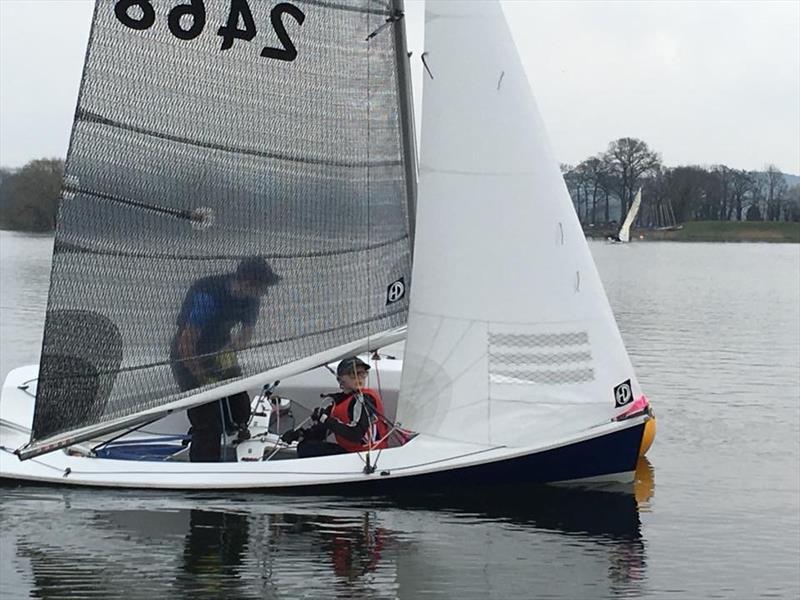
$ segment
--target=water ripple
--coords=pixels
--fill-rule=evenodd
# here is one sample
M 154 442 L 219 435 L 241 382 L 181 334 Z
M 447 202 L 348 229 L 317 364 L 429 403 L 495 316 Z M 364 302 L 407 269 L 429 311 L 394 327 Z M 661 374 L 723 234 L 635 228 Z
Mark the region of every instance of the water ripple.
M 27 486 L 0 487 L 0 598 L 299 598 L 411 599 L 604 598 L 797 598 L 800 594 L 800 366 L 800 254 L 798 246 L 646 243 L 626 246 L 591 244 L 598 266 L 642 386 L 655 405 L 659 435 L 640 474 L 635 495 L 593 491 L 569 491 L 547 488 L 513 497 L 352 498 L 286 495 L 103 491 Z M 35 362 L 40 345 L 52 239 L 0 233 L 0 289 L 0 375 L 22 362 Z

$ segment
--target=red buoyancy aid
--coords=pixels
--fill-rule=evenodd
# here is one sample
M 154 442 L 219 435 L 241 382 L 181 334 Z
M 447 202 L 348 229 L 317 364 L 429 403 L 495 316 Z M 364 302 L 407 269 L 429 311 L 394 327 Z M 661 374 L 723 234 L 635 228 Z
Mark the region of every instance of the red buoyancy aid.
M 388 444 L 387 435 L 389 431 L 388 425 L 383 417 L 384 411 L 381 399 L 376 391 L 363 387 L 360 392 L 366 397 L 365 402 L 370 399 L 378 414 L 373 414 L 373 410 L 365 405 L 364 409 L 369 417 L 370 425 L 361 442 L 357 443 L 335 434 L 336 443 L 349 452 L 365 451 L 369 448 L 377 449 L 386 448 Z M 350 423 L 351 417 L 349 413 L 350 405 L 355 399 L 356 393 L 351 393 L 341 401 L 334 404 L 331 411 L 330 416 L 346 424 Z

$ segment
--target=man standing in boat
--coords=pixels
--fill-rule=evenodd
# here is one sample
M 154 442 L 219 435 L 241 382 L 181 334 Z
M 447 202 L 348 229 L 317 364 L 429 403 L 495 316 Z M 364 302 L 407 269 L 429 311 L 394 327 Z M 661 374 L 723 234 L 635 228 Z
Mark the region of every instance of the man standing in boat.
M 280 278 L 263 258 L 251 257 L 242 260 L 234 273 L 203 278 L 195 282 L 187 292 L 177 319 L 177 330 L 171 346 L 171 364 L 174 376 L 181 390 L 184 391 L 241 376 L 242 372 L 237 361 L 236 352 L 248 346 L 260 311 L 261 301 L 269 287 L 279 282 Z M 190 460 L 194 462 L 218 462 L 221 457 L 221 436 L 223 432 L 237 433 L 241 440 L 250 437 L 247 428 L 250 412 L 250 399 L 246 391 L 190 409 L 186 412 L 192 426 L 191 433 Z
M 341 393 L 331 394 L 334 403 L 325 408 L 316 408 L 311 415 L 312 426 L 306 429 L 286 432 L 282 437 L 286 443 L 300 439 L 297 449 L 298 458 L 357 452 L 386 448 L 388 444 L 388 437 L 389 430 L 381 398 L 377 391 L 365 387 L 369 365 L 355 356 L 343 359 L 338 365 L 336 373 Z M 336 444 L 325 440 L 329 433 L 333 434 Z

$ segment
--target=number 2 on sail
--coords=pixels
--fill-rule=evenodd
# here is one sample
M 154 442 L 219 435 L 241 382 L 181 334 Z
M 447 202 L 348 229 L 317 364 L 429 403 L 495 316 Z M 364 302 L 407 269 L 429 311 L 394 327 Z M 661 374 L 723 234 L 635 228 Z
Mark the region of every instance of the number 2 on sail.
M 206 23 L 206 8 L 203 0 L 188 0 L 188 2 L 174 6 L 167 15 L 167 25 L 172 35 L 179 39 L 187 41 L 197 38 L 204 30 Z M 278 48 L 267 46 L 259 53 L 263 57 L 286 61 L 294 61 L 298 55 L 296 47 L 287 33 L 282 17 L 287 14 L 294 18 L 298 25 L 302 25 L 306 15 L 296 6 L 282 1 L 271 10 L 270 17 L 271 24 L 282 46 Z M 230 0 L 230 9 L 226 23 L 218 28 L 217 34 L 223 38 L 220 51 L 229 50 L 237 39 L 248 41 L 253 40 L 257 33 L 256 25 L 247 0 Z M 147 30 L 156 23 L 156 12 L 150 0 L 118 0 L 114 7 L 115 16 L 125 26 L 138 31 Z M 135 7 L 139 10 L 131 11 Z

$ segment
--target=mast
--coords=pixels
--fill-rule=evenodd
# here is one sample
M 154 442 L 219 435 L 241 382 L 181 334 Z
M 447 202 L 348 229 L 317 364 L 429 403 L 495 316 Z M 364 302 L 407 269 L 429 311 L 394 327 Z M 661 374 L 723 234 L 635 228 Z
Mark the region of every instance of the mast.
M 406 176 L 407 204 L 409 235 L 411 251 L 413 257 L 416 219 L 417 179 L 417 164 L 412 84 L 410 68 L 410 61 L 407 51 L 406 30 L 402 19 L 398 19 L 393 29 L 399 104 L 400 126 L 404 156 L 404 164 Z M 392 0 L 393 15 L 404 15 L 404 0 Z

